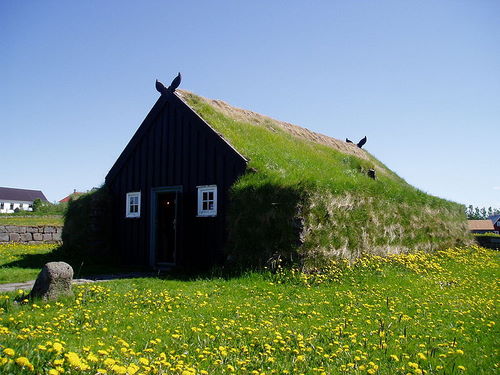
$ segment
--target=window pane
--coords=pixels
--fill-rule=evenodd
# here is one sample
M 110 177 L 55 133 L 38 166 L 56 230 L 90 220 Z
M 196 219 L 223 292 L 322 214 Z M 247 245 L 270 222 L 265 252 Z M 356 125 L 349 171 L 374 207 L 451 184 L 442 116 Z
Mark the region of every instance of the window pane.
M 126 217 L 133 217 L 137 218 L 140 217 L 140 192 L 130 192 L 132 193 L 127 193 L 126 198 Z
M 198 186 L 198 214 L 201 216 L 212 216 L 216 215 L 217 195 L 217 187 L 212 185 L 213 186 Z

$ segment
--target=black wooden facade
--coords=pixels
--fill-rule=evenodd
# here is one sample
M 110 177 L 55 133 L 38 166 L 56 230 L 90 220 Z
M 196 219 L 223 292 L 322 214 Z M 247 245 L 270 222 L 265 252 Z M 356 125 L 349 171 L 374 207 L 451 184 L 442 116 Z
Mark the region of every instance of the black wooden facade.
M 114 251 L 124 263 L 146 265 L 157 268 L 164 265 L 203 267 L 222 261 L 226 234 L 226 217 L 229 188 L 246 169 L 247 160 L 222 138 L 173 91 L 164 91 L 106 177 L 106 183 L 113 198 L 113 233 Z M 206 185 L 217 186 L 217 212 L 215 216 L 203 217 L 198 216 L 198 188 Z M 127 203 L 127 193 L 140 192 L 140 217 L 134 218 L 126 217 Z M 167 251 L 162 250 L 164 246 L 168 247 Z

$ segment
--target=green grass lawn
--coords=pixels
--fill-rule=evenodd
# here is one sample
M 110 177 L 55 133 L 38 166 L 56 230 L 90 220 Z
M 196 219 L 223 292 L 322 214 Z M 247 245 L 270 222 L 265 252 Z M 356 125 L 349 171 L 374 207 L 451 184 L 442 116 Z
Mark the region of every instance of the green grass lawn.
M 50 244 L 36 245 L 30 245 L 15 243 L 5 244 L 0 245 L 0 284 L 2 283 L 23 282 L 35 279 L 44 263 L 43 261 L 37 262 L 39 261 L 25 263 L 27 259 L 45 259 L 50 257 L 50 253 L 59 245 Z
M 498 253 L 472 247 L 465 249 L 453 249 L 431 255 L 420 253 L 383 258 L 363 258 L 353 265 L 339 262 L 320 272 L 309 274 L 279 269 L 277 273 L 252 273 L 229 279 L 215 278 L 187 281 L 159 279 L 130 279 L 75 287 L 75 297 L 63 299 L 57 302 L 13 303 L 16 293 L 0 294 L 0 373 L 15 373 L 69 374 L 240 374 L 498 374 Z
M 88 259 L 84 256 L 81 257 L 77 255 L 65 253 L 63 249 L 57 244 L 50 244 L 32 245 L 17 243 L 12 243 L 8 244 L 0 244 L 0 284 L 19 282 L 23 282 L 36 279 L 38 274 L 45 263 L 55 261 L 64 261 L 68 263 L 73 267 L 74 273 L 74 278 L 79 278 L 96 275 L 126 273 L 136 271 L 144 271 L 143 267 L 126 266 L 128 267 L 102 264 L 97 264 Z
M 63 215 L 6 215 L 0 215 L 0 225 L 7 225 L 30 226 L 46 225 L 51 226 L 63 226 L 64 222 L 64 218 Z

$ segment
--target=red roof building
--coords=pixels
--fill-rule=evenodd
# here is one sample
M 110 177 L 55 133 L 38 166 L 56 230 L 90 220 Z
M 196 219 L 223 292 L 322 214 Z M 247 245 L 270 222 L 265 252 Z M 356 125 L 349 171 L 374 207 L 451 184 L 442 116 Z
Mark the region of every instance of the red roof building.
M 84 194 L 84 192 L 77 192 L 75 188 L 74 192 L 64 198 L 60 200 L 59 199 L 59 203 L 64 203 L 69 202 L 70 199 L 76 199 L 80 196 Z

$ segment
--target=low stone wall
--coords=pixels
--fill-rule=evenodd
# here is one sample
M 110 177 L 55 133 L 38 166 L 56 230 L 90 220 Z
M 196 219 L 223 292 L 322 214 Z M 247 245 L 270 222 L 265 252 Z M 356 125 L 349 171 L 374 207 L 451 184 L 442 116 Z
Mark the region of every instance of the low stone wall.
M 58 226 L 27 226 L 5 225 L 0 225 L 0 243 L 25 243 L 30 244 L 53 243 L 57 243 L 61 242 L 62 227 Z

